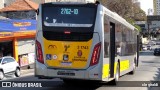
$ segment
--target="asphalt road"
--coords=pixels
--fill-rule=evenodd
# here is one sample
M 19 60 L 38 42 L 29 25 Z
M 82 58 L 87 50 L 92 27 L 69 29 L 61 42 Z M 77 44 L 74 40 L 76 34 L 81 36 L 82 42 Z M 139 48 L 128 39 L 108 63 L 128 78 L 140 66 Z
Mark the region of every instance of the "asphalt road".
M 142 51 L 140 55 L 140 60 L 139 67 L 137 69 L 135 74 L 134 75 L 130 75 L 128 74 L 121 77 L 120 76 L 120 81 L 126 81 L 124 82 L 119 82 L 119 87 L 114 86 L 107 83 L 98 83 L 91 85 L 87 87 L 81 87 L 84 85 L 91 84 L 93 83 L 80 83 L 80 84 L 75 86 L 71 85 L 68 85 L 64 84 L 62 80 L 55 78 L 57 79 L 47 80 L 40 80 L 34 77 L 33 72 L 33 71 L 25 75 L 22 75 L 22 77 L 16 78 L 6 78 L 5 81 L 53 81 L 52 83 L 53 87 L 47 88 L 49 87 L 43 88 L 0 88 L 0 90 L 29 90 L 27 89 L 32 90 L 160 90 L 160 85 L 159 83 L 159 87 L 128 87 L 133 85 L 131 84 L 140 84 L 141 86 L 141 82 L 138 81 L 159 81 L 160 81 L 160 56 L 153 56 L 153 51 Z M 126 82 L 128 81 L 136 81 L 138 82 Z M 130 86 L 125 85 L 126 83 Z

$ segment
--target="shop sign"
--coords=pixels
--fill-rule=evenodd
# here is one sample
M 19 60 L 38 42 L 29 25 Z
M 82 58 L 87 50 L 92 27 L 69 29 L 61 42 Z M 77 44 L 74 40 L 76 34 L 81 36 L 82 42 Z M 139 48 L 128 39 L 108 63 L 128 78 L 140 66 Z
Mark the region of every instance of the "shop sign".
M 13 36 L 13 33 L 11 32 L 0 32 L 0 37 Z

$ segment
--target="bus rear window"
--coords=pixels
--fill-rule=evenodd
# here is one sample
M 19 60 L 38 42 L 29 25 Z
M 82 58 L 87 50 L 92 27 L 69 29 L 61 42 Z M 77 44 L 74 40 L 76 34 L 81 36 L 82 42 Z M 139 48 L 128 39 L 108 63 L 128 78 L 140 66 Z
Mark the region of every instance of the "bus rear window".
M 54 5 L 56 6 L 52 5 L 54 6 L 50 6 L 46 7 L 48 6 L 43 7 L 43 25 L 45 26 L 52 27 L 50 26 L 55 27 L 92 27 L 95 21 L 96 11 L 96 6 L 89 7 L 85 6 L 84 7 L 79 5 L 75 6 L 77 5 L 58 5 L 60 6 Z

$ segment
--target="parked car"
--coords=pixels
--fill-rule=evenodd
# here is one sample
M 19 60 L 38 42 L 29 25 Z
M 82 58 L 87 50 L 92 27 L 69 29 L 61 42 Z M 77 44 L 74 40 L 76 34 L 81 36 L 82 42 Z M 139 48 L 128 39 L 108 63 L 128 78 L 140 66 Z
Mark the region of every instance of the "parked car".
M 147 47 L 145 46 L 141 48 L 145 51 L 147 50 Z
M 19 77 L 20 75 L 20 66 L 19 65 L 14 58 L 9 56 L 5 56 L 5 57 L 0 58 L 0 79 L 1 81 L 4 77 L 6 73 L 7 74 L 14 73 L 16 77 Z
M 147 50 L 152 50 L 151 45 L 147 45 Z
M 156 42 L 156 45 L 160 45 L 160 42 Z
M 156 42 L 152 41 L 151 41 L 147 44 L 152 45 L 156 45 Z
M 154 51 L 154 55 L 160 55 L 160 48 L 156 48 Z

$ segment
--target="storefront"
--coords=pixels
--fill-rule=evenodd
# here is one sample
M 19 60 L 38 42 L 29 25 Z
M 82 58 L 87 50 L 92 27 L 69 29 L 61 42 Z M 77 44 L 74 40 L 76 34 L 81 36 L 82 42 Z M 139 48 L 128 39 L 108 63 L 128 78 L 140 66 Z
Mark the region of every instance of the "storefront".
M 0 20 L 0 57 L 7 56 L 11 56 L 15 58 L 17 62 L 19 62 L 21 66 L 24 66 L 34 61 L 33 60 L 31 61 L 29 57 L 30 56 L 31 57 L 30 53 L 33 56 L 35 48 L 35 41 L 34 41 L 36 30 L 36 20 Z
M 9 40 L 5 41 L 1 41 L 0 44 L 0 57 L 7 56 L 13 56 L 13 46 L 12 48 L 13 44 L 13 41 Z
M 33 38 L 27 38 L 25 39 L 18 39 L 18 52 L 19 62 L 20 66 L 25 66 L 29 65 L 28 68 L 32 67 L 34 66 L 30 64 L 34 64 L 34 60 L 35 46 L 35 39 Z

